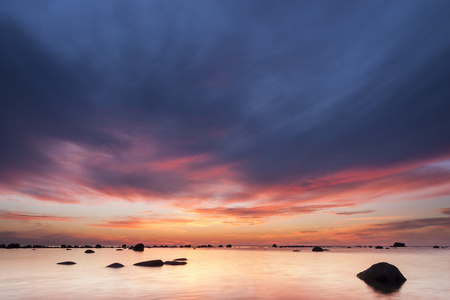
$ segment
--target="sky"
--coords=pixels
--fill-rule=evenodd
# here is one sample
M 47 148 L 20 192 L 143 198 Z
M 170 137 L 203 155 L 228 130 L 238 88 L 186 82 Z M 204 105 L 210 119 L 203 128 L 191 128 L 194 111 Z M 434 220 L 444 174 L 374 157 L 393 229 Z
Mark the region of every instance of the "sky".
M 449 1 L 360 1 L 208 1 L 204 0 L 142 1 L 15 1 L 0 1 L 0 211 L 0 243 L 43 244 L 92 244 L 117 245 L 142 242 L 148 245 L 221 244 L 248 245 L 389 245 L 397 241 L 412 245 L 450 245 L 450 12 Z

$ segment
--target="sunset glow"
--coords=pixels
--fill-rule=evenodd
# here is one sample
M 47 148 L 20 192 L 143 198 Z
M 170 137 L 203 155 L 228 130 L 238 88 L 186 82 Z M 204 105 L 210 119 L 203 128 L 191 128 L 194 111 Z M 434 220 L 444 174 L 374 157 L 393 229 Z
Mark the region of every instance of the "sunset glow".
M 37 7 L 30 2 L 0 2 L 1 67 L 0 108 L 0 244 L 89 244 L 118 245 L 142 242 L 147 245 L 225 244 L 258 245 L 357 245 L 390 244 L 399 241 L 412 245 L 450 245 L 450 72 L 449 5 L 443 1 L 430 2 L 412 1 L 344 1 L 342 5 L 314 5 L 315 1 L 268 2 L 264 5 L 227 1 L 148 1 L 141 2 L 113 1 L 45 2 Z

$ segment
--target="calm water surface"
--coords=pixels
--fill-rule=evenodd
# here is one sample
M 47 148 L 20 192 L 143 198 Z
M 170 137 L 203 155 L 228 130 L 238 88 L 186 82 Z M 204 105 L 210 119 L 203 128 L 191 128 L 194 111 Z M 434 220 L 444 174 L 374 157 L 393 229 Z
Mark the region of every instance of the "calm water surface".
M 311 248 L 301 248 L 299 252 L 294 252 L 290 249 L 213 249 L 155 248 L 147 249 L 142 253 L 127 250 L 119 251 L 110 248 L 96 249 L 94 254 L 84 254 L 85 249 L 74 249 L 70 251 L 63 249 L 0 249 L 0 299 L 219 299 L 450 299 L 450 249 L 437 249 L 421 247 L 376 250 L 368 248 L 330 248 L 331 251 L 318 253 L 311 252 Z M 398 291 L 388 294 L 378 292 L 357 278 L 356 274 L 374 264 L 383 261 L 396 265 L 408 280 Z M 184 257 L 188 259 L 188 264 L 183 266 L 168 266 L 150 268 L 133 266 L 136 262 L 155 259 L 169 260 Z M 120 269 L 112 269 L 104 267 L 114 262 L 120 262 L 126 266 Z M 68 266 L 55 263 L 69 260 L 78 264 Z

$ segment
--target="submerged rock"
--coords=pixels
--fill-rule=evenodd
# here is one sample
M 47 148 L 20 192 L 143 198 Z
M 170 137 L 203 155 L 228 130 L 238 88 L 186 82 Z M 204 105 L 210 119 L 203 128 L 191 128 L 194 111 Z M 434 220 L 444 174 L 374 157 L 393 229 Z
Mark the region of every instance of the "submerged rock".
M 57 264 L 62 265 L 72 265 L 77 264 L 75 262 L 71 261 L 66 261 L 62 262 L 58 262 Z
M 390 264 L 385 262 L 381 262 L 371 266 L 371 267 L 364 271 L 357 274 L 356 276 L 365 282 L 376 290 L 383 293 L 390 293 L 398 290 L 407 279 L 403 275 L 396 266 Z
M 107 266 L 109 268 L 120 268 L 124 267 L 124 265 L 120 263 L 116 263 L 118 262 L 114 263 L 113 263 Z
M 137 251 L 140 252 L 144 251 L 144 245 L 141 243 L 138 244 L 133 247 L 133 251 Z
M 90 253 L 94 253 L 96 252 L 90 249 L 89 249 L 84 252 L 89 254 Z
M 312 251 L 315 252 L 323 252 L 324 250 L 322 247 L 316 246 L 314 247 L 313 247 Z
M 165 260 L 164 265 L 185 265 L 188 263 L 185 261 L 179 261 L 173 260 L 175 261 L 166 261 Z
M 145 261 L 133 264 L 136 266 L 153 267 L 163 266 L 164 264 L 165 263 L 161 260 L 152 260 L 148 261 Z

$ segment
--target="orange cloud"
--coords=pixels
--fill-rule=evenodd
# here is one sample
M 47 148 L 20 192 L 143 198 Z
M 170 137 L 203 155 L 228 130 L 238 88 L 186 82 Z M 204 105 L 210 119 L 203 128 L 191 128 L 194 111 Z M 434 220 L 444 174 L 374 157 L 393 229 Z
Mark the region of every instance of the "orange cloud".
M 129 229 L 142 229 L 148 227 L 149 225 L 172 224 L 184 224 L 194 222 L 193 220 L 185 219 L 173 219 L 141 218 L 128 218 L 130 219 L 115 221 L 107 220 L 103 220 L 103 223 L 97 224 L 89 224 L 89 226 L 96 227 L 120 228 Z

